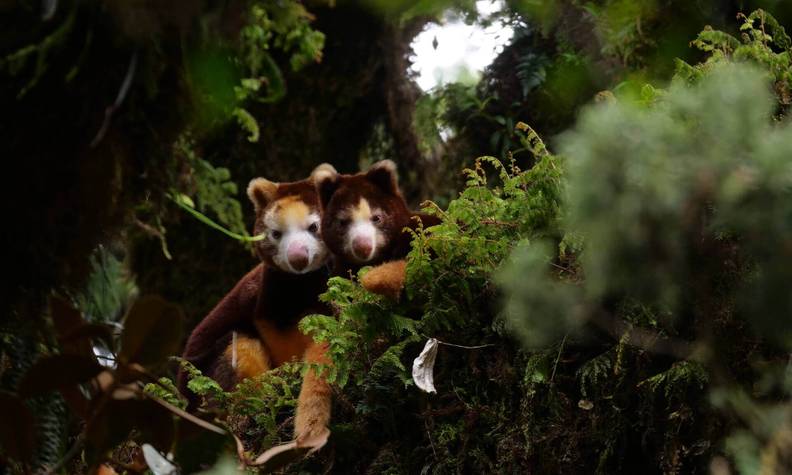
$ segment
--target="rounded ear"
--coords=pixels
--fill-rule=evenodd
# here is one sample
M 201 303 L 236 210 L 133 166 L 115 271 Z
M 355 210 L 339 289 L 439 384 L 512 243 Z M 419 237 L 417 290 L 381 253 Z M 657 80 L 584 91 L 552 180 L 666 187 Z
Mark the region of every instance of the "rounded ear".
M 394 194 L 399 194 L 397 168 L 395 162 L 386 159 L 375 163 L 365 172 L 366 179 L 373 183 L 384 191 Z
M 338 175 L 338 173 L 332 165 L 328 163 L 322 163 L 315 168 L 310 175 L 310 179 L 316 184 L 323 179 L 328 177 L 332 177 Z
M 326 170 L 319 170 L 322 166 L 328 164 L 322 164 L 313 171 L 311 178 L 313 179 L 318 197 L 319 197 L 320 209 L 325 209 L 333 195 L 340 186 L 341 177 L 332 166 L 327 165 L 336 173 L 331 173 Z
M 274 199 L 278 184 L 263 178 L 254 178 L 249 184 L 247 190 L 247 194 L 254 206 L 256 213 L 263 209 Z

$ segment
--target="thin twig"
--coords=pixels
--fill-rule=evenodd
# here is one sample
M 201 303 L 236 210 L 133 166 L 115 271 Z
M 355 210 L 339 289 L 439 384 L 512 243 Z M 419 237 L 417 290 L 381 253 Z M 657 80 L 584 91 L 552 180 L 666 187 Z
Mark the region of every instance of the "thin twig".
M 427 422 L 424 418 L 424 423 L 428 438 L 430 443 L 430 447 L 431 447 L 435 457 L 435 460 L 439 460 L 438 459 L 437 453 L 432 440 L 431 433 L 428 426 Z
M 161 405 L 170 411 L 184 419 L 185 419 L 203 428 L 221 435 L 226 435 L 226 431 L 217 426 L 186 412 L 180 408 L 171 404 L 164 400 L 149 393 L 138 390 L 140 394 L 148 398 Z
M 152 236 L 160 239 L 164 239 L 164 234 L 153 226 L 144 222 L 137 218 L 134 218 L 134 224 L 139 227 L 144 231 Z
M 560 358 L 564 348 L 567 337 L 566 333 L 563 338 L 559 347 L 558 353 L 556 358 L 554 364 L 550 379 L 550 382 L 553 382 L 554 378 Z
M 134 51 L 130 60 L 127 72 L 121 85 L 114 103 L 105 109 L 105 116 L 102 125 L 94 138 L 90 144 L 90 148 L 95 148 L 101 141 L 104 137 L 109 127 L 112 118 L 115 112 L 122 104 L 129 90 L 136 71 L 138 56 L 138 51 Z
M 437 340 L 438 344 L 449 346 L 466 349 L 478 349 L 488 347 L 492 347 L 496 345 L 494 344 L 487 344 L 475 346 L 468 346 L 449 343 L 444 342 L 439 340 Z
M 562 271 L 572 273 L 573 271 L 571 268 L 562 266 L 552 262 L 549 262 L 550 265 Z

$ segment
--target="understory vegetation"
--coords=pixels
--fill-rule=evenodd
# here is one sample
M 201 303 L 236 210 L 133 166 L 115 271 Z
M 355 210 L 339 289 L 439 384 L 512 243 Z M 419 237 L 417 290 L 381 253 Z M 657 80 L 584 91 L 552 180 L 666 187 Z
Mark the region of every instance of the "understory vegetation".
M 317 369 L 329 379 L 334 391 L 330 442 L 317 453 L 276 466 L 285 473 L 643 473 L 782 474 L 792 472 L 792 293 L 792 129 L 787 116 L 792 97 L 792 41 L 779 20 L 763 9 L 732 15 L 719 28 L 698 24 L 685 52 L 671 47 L 664 15 L 679 2 L 528 2 L 505 6 L 490 19 L 476 19 L 473 4 L 370 2 L 361 7 L 310 2 L 252 2 L 194 13 L 204 27 L 196 37 L 171 31 L 187 27 L 160 11 L 148 11 L 158 42 L 130 47 L 130 57 L 151 89 L 129 98 L 136 114 L 159 114 L 158 97 L 181 111 L 169 128 L 140 129 L 137 145 L 111 126 L 95 147 L 113 158 L 102 172 L 69 171 L 83 185 L 99 178 L 109 183 L 93 194 L 43 197 L 35 203 L 64 199 L 17 260 L 44 248 L 36 263 L 51 270 L 44 279 L 22 271 L 0 332 L 0 466 L 10 473 L 92 473 L 101 462 L 121 473 L 159 473 L 143 454 L 152 447 L 181 473 L 236 473 L 237 464 L 292 438 L 293 417 L 302 374 Z M 304 135 L 305 152 L 322 148 L 327 157 L 343 126 L 317 113 L 312 100 L 369 128 L 338 148 L 357 146 L 340 170 L 396 155 L 409 198 L 442 223 L 414 231 L 404 294 L 396 301 L 364 290 L 357 276 L 331 278 L 322 297 L 334 314 L 308 316 L 299 326 L 327 344 L 333 365 L 312 368 L 293 362 L 242 383 L 230 393 L 177 356 L 190 329 L 254 262 L 238 190 L 251 175 L 287 181 L 310 169 L 311 157 L 290 160 Z M 502 21 L 515 27 L 515 37 L 477 83 L 444 85 L 421 95 L 409 87 L 403 55 L 416 29 L 450 7 L 471 21 Z M 85 4 L 59 6 L 65 23 L 38 43 L 0 57 L 0 73 L 9 76 L 15 110 L 50 98 L 36 87 L 64 64 L 46 59 L 72 21 L 89 21 Z M 86 238 L 71 247 L 45 235 L 71 215 L 62 209 L 98 198 L 119 208 L 87 215 L 56 236 Z M 413 380 L 412 363 L 431 338 L 439 343 L 432 371 L 436 393 L 426 393 Z M 188 388 L 202 399 L 197 418 L 190 414 L 172 379 L 179 364 L 191 375 Z M 368 43 L 328 25 L 339 16 L 364 21 Z M 600 46 L 594 53 L 569 36 L 585 25 Z M 278 118 L 304 117 L 277 145 Z M 329 92 L 296 92 L 324 72 Z M 172 61 L 184 67 L 184 82 L 163 80 Z M 81 52 L 100 29 L 62 48 Z M 157 77 L 179 94 L 158 95 Z M 66 151 L 68 161 L 80 168 L 79 151 Z M 350 70 L 349 55 L 357 55 L 362 69 Z M 112 18 L 130 28 L 129 12 Z M 415 151 L 415 164 L 399 160 Z M 674 60 L 656 53 L 670 47 Z M 344 79 L 362 85 L 354 93 Z

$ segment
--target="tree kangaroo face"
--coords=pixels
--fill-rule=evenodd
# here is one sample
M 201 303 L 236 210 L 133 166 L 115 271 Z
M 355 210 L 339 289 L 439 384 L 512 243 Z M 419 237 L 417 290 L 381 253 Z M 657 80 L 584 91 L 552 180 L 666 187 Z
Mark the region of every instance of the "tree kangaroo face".
M 277 183 L 261 178 L 252 179 L 248 187 L 248 195 L 256 210 L 255 234 L 266 236 L 263 240 L 256 242 L 256 250 L 263 261 L 285 272 L 296 274 L 305 274 L 319 269 L 327 263 L 329 252 L 321 233 L 321 214 L 315 184 L 316 177 L 336 173 L 334 168 L 326 163 L 315 168 L 310 178 L 302 181 L 287 183 Z
M 288 196 L 274 202 L 266 211 L 262 219 L 261 232 L 267 235 L 261 246 L 276 266 L 282 270 L 296 274 L 307 273 L 318 269 L 326 263 L 328 255 L 327 248 L 321 238 L 320 227 L 321 223 L 319 211 L 310 207 L 297 196 Z
M 322 236 L 330 250 L 345 261 L 360 264 L 374 264 L 382 260 L 392 246 L 395 239 L 409 222 L 409 212 L 398 188 L 395 164 L 388 160 L 375 163 L 369 170 L 353 175 L 327 175 L 316 181 L 322 209 Z

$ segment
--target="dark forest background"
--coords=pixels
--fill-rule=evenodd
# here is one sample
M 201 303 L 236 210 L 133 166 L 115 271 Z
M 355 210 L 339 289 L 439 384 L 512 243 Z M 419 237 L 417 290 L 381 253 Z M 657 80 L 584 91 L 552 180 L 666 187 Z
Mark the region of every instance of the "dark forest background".
M 383 158 L 395 160 L 407 201 L 442 216 L 443 224 L 413 242 L 406 299 L 397 303 L 367 293 L 353 280 L 333 280 L 328 295 L 338 315 L 305 323 L 329 341 L 336 365 L 332 438 L 321 452 L 280 469 L 290 472 L 387 473 L 789 473 L 792 469 L 790 270 L 792 266 L 792 145 L 786 117 L 792 98 L 792 42 L 783 26 L 792 25 L 792 9 L 782 1 L 683 0 L 505 1 L 497 12 L 482 18 L 471 1 L 341 0 L 136 1 L 0 0 L 0 134 L 5 282 L 0 301 L 0 468 L 10 473 L 92 473 L 101 462 L 121 473 L 147 473 L 139 448 L 145 443 L 171 455 L 182 473 L 234 473 L 235 440 L 199 427 L 171 408 L 183 407 L 170 382 L 186 334 L 256 261 L 248 240 L 254 212 L 243 191 L 253 176 L 282 181 L 302 179 L 320 162 L 351 174 Z M 452 15 L 480 25 L 509 24 L 515 36 L 481 76 L 420 91 L 409 71 L 412 40 L 427 25 Z M 230 393 L 217 394 L 206 381 L 202 389 L 218 402 L 210 419 L 233 433 L 251 455 L 287 438 L 301 368 L 290 365 Z M 438 395 L 424 394 L 410 380 L 409 368 L 428 337 L 477 349 L 441 346 L 435 371 Z M 234 239 L 196 218 L 184 208 L 192 208 L 240 238 Z M 93 354 L 99 349 L 118 366 L 103 371 Z M 136 393 L 119 398 L 118 388 Z

